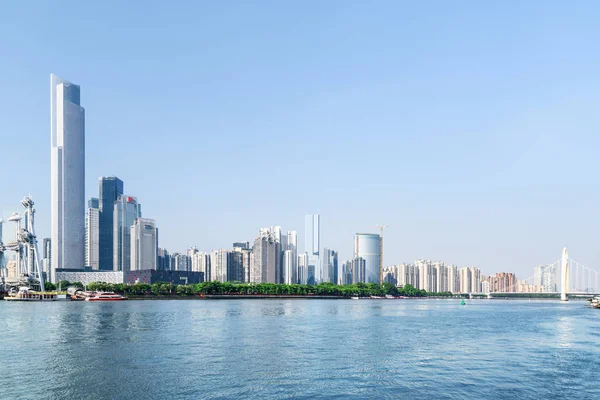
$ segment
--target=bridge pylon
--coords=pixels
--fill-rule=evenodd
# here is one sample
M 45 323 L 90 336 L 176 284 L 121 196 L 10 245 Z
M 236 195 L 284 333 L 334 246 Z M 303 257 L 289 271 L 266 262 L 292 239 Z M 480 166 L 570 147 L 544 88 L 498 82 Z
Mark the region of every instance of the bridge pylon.
M 568 294 L 569 276 L 569 266 L 568 251 L 565 246 L 562 253 L 561 268 L 561 301 L 565 302 L 568 301 L 567 292 Z

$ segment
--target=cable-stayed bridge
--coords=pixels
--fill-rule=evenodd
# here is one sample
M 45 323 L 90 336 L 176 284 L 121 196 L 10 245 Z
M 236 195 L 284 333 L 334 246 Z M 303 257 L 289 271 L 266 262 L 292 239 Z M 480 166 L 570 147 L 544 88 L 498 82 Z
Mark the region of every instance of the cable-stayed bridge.
M 560 296 L 561 300 L 567 301 L 569 297 L 590 297 L 596 295 L 600 295 L 600 272 L 586 266 L 573 259 L 569 258 L 567 249 L 565 247 L 561 258 L 552 263 L 536 267 L 537 271 L 532 275 L 526 279 L 515 282 L 507 287 L 502 291 L 498 291 L 483 293 L 467 293 L 471 297 L 476 296 L 499 297 L 506 295 L 506 297 L 513 296 L 516 294 L 547 295 L 553 295 Z M 525 282 L 531 287 L 539 289 L 534 291 L 519 291 L 518 286 Z

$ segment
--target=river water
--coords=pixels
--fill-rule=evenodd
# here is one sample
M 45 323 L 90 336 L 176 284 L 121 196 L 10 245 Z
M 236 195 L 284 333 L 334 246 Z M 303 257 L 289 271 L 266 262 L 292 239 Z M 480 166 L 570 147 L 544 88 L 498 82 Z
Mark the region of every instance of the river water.
M 0 302 L 0 348 L 3 360 L 0 364 L 0 399 L 144 399 L 315 398 L 364 399 L 600 399 L 600 310 L 584 308 L 584 302 L 473 300 L 462 306 L 458 300 L 312 300 L 293 300 L 130 301 L 109 303 L 66 302 L 42 303 Z

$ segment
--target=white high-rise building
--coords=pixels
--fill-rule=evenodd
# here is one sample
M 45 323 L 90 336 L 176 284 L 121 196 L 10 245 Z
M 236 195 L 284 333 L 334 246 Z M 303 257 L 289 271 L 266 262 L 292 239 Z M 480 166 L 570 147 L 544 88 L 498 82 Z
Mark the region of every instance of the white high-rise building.
M 130 232 L 136 218 L 141 218 L 141 206 L 138 202 L 136 197 L 125 195 L 119 195 L 114 203 L 113 214 L 113 270 L 126 272 L 132 269 L 130 257 L 131 251 L 131 239 Z
M 488 281 L 482 281 L 481 284 L 481 292 L 487 294 L 491 293 L 490 292 L 490 285 Z
M 283 249 L 286 251 L 291 251 L 291 265 L 288 267 L 291 268 L 291 276 L 288 280 L 288 273 L 286 269 L 286 264 L 284 267 L 286 284 L 291 278 L 291 283 L 289 284 L 294 284 L 298 283 L 298 264 L 297 241 L 297 231 L 287 231 L 287 241 L 286 248 Z M 284 264 L 285 264 L 286 256 L 284 252 Z
M 397 270 L 397 285 L 400 286 L 410 285 L 416 288 L 420 288 L 419 275 L 419 269 L 413 264 L 399 264 Z
M 447 270 L 448 278 L 448 288 L 447 290 L 452 293 L 459 293 L 460 291 L 460 283 L 457 266 L 453 265 L 449 265 Z
M 131 266 L 130 270 L 144 270 L 149 269 L 156 270 L 157 256 L 157 231 L 155 221 L 151 219 L 137 218 L 130 229 L 131 245 L 130 247 L 131 257 L 130 256 Z
M 285 250 L 283 258 L 284 283 L 290 285 L 288 284 L 293 284 L 297 283 L 297 272 L 296 265 L 295 252 L 291 250 Z
M 255 283 L 283 283 L 282 256 L 281 242 L 278 241 L 277 232 L 267 228 L 261 228 L 259 232 L 259 236 L 255 239 L 253 247 L 253 258 L 250 273 L 250 282 Z
M 80 105 L 80 87 L 51 73 L 50 79 L 51 147 L 51 237 L 52 255 L 51 264 L 53 269 L 82 269 L 85 264 L 85 216 L 86 212 L 85 195 L 85 110 Z M 57 275 L 53 273 L 53 278 Z
M 191 271 L 191 262 L 190 258 L 185 254 L 181 254 L 177 253 L 173 254 L 174 262 L 174 270 L 179 271 Z
M 471 278 L 471 292 L 474 293 L 481 293 L 481 273 L 479 268 L 471 267 L 470 266 Z
M 436 292 L 444 292 L 448 291 L 448 270 L 446 266 L 443 262 L 434 262 L 433 265 L 436 277 Z
M 297 232 L 295 231 L 288 231 L 287 236 L 287 250 L 292 250 L 297 253 Z
M 539 265 L 534 268 L 534 272 L 533 285 L 537 287 L 541 287 L 544 292 L 558 292 L 558 270 L 555 265 L 549 264 L 551 265 Z
M 299 284 L 305 284 L 307 283 L 308 263 L 308 257 L 309 259 L 308 253 L 305 252 L 298 255 L 297 272 L 297 279 Z
M 97 198 L 93 198 L 88 202 L 88 206 L 86 216 L 86 233 L 85 262 L 86 266 L 90 267 L 94 270 L 99 270 L 99 204 Z
M 220 249 L 211 251 L 210 258 L 211 267 L 212 273 L 212 281 L 227 282 L 228 280 L 228 273 L 230 258 L 230 252 L 224 249 Z
M 192 257 L 191 264 L 191 271 L 204 273 L 204 280 L 208 282 L 212 280 L 211 273 L 211 269 L 210 254 L 203 252 L 195 252 Z
M 436 270 L 432 265 L 431 261 L 427 260 L 420 260 L 422 259 L 416 261 L 416 265 L 419 271 L 419 289 L 425 290 L 427 292 L 437 292 L 437 277 Z
M 459 271 L 459 287 L 460 293 L 473 293 L 472 288 L 471 283 L 472 285 L 471 269 L 468 267 L 462 267 Z
M 354 254 L 355 258 L 362 258 L 365 262 L 366 267 L 365 274 L 365 283 L 375 283 L 380 284 L 380 244 L 381 238 L 379 234 L 361 233 L 355 233 Z

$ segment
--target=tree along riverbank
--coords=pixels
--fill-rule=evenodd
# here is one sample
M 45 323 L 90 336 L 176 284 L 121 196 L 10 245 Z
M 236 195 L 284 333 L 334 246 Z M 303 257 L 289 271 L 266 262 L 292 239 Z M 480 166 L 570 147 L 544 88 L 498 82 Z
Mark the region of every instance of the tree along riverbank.
M 441 293 L 430 293 L 417 289 L 410 285 L 399 288 L 389 282 L 382 285 L 372 283 L 360 283 L 348 285 L 335 285 L 331 283 L 323 283 L 316 285 L 281 284 L 265 283 L 256 284 L 248 283 L 222 282 L 214 281 L 196 284 L 184 285 L 177 285 L 165 282 L 160 282 L 153 284 L 112 284 L 100 282 L 93 282 L 87 285 L 87 290 L 98 291 L 110 291 L 122 294 L 132 298 L 163 297 L 200 297 L 219 296 L 255 298 L 264 298 L 264 296 L 275 296 L 279 297 L 288 296 L 292 298 L 303 297 L 340 298 L 382 296 L 386 295 L 408 297 L 426 297 L 430 296 L 443 297 L 453 297 L 451 293 L 447 292 Z M 60 287 L 77 286 L 83 288 L 82 284 L 77 282 L 60 281 Z

